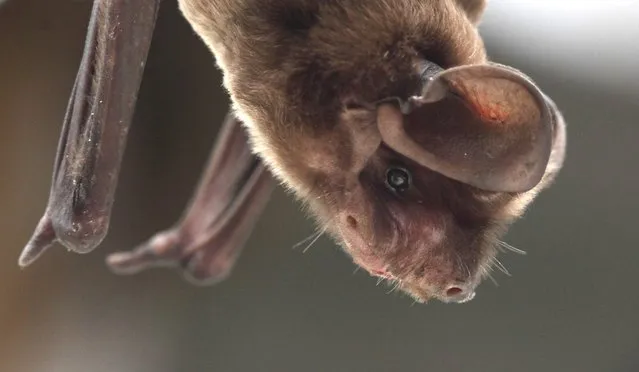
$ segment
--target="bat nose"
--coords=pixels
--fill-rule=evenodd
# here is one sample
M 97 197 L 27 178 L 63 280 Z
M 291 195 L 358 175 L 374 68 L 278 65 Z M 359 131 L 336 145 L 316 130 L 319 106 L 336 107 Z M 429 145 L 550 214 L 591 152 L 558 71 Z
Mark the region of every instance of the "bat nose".
M 446 287 L 442 295 L 443 299 L 447 302 L 463 303 L 472 300 L 475 296 L 474 286 L 469 283 L 457 283 Z

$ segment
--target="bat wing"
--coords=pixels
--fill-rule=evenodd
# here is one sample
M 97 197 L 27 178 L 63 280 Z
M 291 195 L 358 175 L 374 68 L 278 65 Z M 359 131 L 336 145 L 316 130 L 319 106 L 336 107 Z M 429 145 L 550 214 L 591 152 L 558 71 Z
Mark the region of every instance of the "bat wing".
M 128 131 L 131 122 L 158 11 L 160 0 L 140 1 L 116 0 L 96 0 L 93 6 L 83 56 L 66 112 L 55 161 L 51 190 L 46 210 L 30 240 L 20 256 L 19 263 L 23 267 L 29 265 L 57 240 L 70 250 L 79 253 L 88 253 L 100 244 L 107 232 L 120 168 Z

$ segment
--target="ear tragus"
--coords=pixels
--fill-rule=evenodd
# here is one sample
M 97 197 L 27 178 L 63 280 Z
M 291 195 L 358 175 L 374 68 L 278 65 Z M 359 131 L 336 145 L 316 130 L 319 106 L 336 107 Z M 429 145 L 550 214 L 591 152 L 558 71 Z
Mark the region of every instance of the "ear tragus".
M 456 67 L 442 72 L 426 85 L 421 96 L 411 98 L 410 113 L 399 116 L 380 106 L 378 124 L 383 140 L 396 151 L 426 167 L 458 181 L 489 191 L 516 192 L 526 191 L 536 186 L 543 176 L 551 153 L 553 128 L 552 115 L 543 95 L 530 79 L 513 68 L 493 64 Z

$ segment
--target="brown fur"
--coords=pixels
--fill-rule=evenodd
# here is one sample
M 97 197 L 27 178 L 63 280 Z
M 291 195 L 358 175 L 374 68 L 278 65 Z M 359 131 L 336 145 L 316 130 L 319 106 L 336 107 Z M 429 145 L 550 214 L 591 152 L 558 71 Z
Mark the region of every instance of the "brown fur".
M 376 275 L 394 278 L 399 286 L 419 300 L 435 297 L 446 300 L 443 291 L 452 283 L 461 283 L 472 291 L 495 255 L 496 239 L 554 176 L 563 158 L 563 150 L 554 152 L 545 180 L 532 190 L 519 194 L 485 192 L 430 171 L 384 147 L 371 146 L 367 141 L 375 127 L 375 112 L 366 106 L 387 97 L 407 98 L 419 94 L 422 82 L 415 66 L 417 60 L 426 59 L 444 68 L 488 62 L 482 41 L 475 27 L 485 6 L 481 0 L 180 0 L 180 8 L 195 30 L 213 52 L 224 75 L 224 84 L 230 93 L 236 113 L 248 129 L 254 151 L 261 156 L 275 175 L 309 205 L 319 219 L 353 257 L 354 261 Z M 384 170 L 392 163 L 400 163 L 414 171 L 415 190 L 401 199 L 390 194 L 384 187 Z M 564 136 L 562 123 L 557 135 Z

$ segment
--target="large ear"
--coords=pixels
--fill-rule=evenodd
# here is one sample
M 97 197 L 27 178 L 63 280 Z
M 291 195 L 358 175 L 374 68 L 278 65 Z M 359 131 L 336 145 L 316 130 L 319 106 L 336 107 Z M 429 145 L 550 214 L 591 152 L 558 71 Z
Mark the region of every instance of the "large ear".
M 529 78 L 513 68 L 493 64 L 456 67 L 442 72 L 434 77 L 425 87 L 421 96 L 412 98 L 402 112 L 393 104 L 384 104 L 378 107 L 378 125 L 383 141 L 394 150 L 424 166 L 448 177 L 484 190 L 507 192 L 524 192 L 536 186 L 544 174 L 551 153 L 553 132 L 553 116 L 543 94 Z
M 456 0 L 457 4 L 465 11 L 468 18 L 474 24 L 478 24 L 482 16 L 486 6 L 486 0 Z

